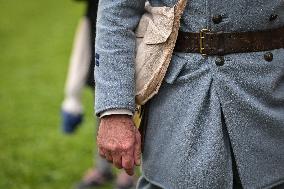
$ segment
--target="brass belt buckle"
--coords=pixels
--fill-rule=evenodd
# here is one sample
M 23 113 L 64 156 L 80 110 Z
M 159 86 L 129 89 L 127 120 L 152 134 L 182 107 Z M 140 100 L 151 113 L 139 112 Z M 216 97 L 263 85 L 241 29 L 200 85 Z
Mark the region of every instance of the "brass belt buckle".
M 200 30 L 200 47 L 199 51 L 201 55 L 205 56 L 208 54 L 204 53 L 205 47 L 204 40 L 205 42 L 205 37 L 206 33 L 210 32 L 210 30 L 205 28 L 205 29 Z

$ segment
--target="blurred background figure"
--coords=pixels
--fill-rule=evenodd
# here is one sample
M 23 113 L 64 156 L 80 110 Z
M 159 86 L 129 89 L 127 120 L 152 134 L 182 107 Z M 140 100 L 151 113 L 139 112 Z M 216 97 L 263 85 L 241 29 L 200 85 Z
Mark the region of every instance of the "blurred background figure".
M 65 86 L 65 96 L 61 107 L 62 125 L 61 125 L 63 133 L 69 134 L 74 133 L 83 120 L 82 91 L 87 84 L 94 91 L 94 80 L 95 54 L 94 50 L 95 38 L 95 29 L 98 0 L 85 0 L 87 4 L 87 9 L 86 14 L 80 21 L 75 36 L 71 58 Z M 104 185 L 114 179 L 114 174 L 111 165 L 104 159 L 103 159 L 97 154 L 95 157 L 95 166 L 88 171 L 80 182 L 76 186 L 77 189 L 83 189 L 99 187 Z M 135 187 L 135 178 L 129 176 L 123 171 L 121 171 L 116 180 L 115 188 L 120 189 L 127 189 Z

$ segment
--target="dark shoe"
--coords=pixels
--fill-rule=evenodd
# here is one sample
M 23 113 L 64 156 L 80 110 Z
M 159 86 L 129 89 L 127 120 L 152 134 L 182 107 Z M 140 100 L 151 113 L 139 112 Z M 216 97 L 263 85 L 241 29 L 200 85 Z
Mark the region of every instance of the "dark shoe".
M 99 187 L 104 185 L 112 181 L 114 177 L 113 174 L 109 173 L 101 173 L 98 171 L 94 169 L 90 170 L 89 170 L 81 182 L 77 184 L 76 189 L 90 189 L 95 187 Z
M 82 114 L 78 114 L 78 115 L 67 112 L 63 110 L 61 110 L 62 123 L 61 127 L 63 132 L 67 134 L 71 134 L 72 133 L 77 129 L 78 125 L 82 122 L 83 118 L 83 116 Z
M 130 176 L 124 171 L 122 171 L 118 176 L 116 182 L 116 184 L 115 189 L 130 189 L 135 188 L 136 183 L 136 179 L 135 176 Z

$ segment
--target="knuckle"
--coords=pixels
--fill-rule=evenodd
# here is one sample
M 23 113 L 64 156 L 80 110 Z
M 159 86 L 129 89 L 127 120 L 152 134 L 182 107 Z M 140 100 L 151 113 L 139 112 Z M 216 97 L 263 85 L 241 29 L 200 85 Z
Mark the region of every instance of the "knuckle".
M 142 142 L 138 141 L 137 142 L 135 145 L 135 149 L 140 149 L 141 147 L 141 143 Z
M 108 142 L 105 146 L 106 149 L 112 152 L 113 152 L 117 151 L 118 147 L 118 145 L 114 143 L 110 142 Z
M 122 167 L 122 165 L 120 163 L 116 162 L 114 162 L 114 165 L 119 169 L 123 168 Z
M 137 155 L 135 156 L 139 158 L 141 156 L 141 152 L 140 151 L 136 151 L 135 155 Z
M 133 146 L 133 142 L 129 141 L 127 141 L 125 142 L 124 143 L 122 146 L 122 149 L 126 151 L 132 148 Z
M 116 144 L 112 144 L 110 148 L 111 150 L 111 151 L 115 152 L 119 151 L 119 146 Z

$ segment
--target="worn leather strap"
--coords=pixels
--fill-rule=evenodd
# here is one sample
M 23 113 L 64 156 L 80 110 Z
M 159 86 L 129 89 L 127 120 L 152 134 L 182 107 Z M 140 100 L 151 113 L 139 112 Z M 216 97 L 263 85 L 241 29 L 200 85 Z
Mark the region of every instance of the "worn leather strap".
M 271 50 L 275 49 L 284 48 L 284 27 L 270 30 L 247 32 L 233 33 L 220 32 L 214 33 L 209 31 L 203 30 L 199 33 L 195 33 L 185 32 L 179 31 L 179 32 L 174 51 L 176 52 L 195 53 L 200 53 L 206 55 L 224 55 L 226 54 L 237 53 L 254 52 Z

